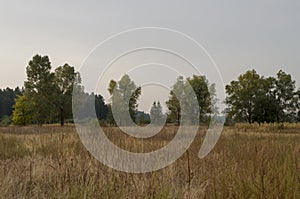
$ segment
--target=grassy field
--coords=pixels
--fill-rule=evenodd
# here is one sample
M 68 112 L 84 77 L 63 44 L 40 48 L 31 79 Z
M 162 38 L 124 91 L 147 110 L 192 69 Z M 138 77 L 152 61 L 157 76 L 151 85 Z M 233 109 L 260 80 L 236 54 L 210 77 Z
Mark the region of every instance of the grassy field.
M 92 157 L 81 143 L 73 126 L 60 127 L 56 126 L 34 127 L 12 127 L 0 128 L 0 197 L 5 198 L 300 198 L 300 125 L 236 125 L 236 127 L 226 127 L 219 141 L 213 151 L 205 159 L 199 159 L 197 155 L 205 134 L 205 128 L 200 129 L 196 138 L 189 150 L 180 159 L 170 166 L 155 172 L 143 174 L 133 174 L 116 171 L 105 166 Z M 177 127 L 168 125 L 163 131 L 153 138 L 142 141 L 122 134 L 118 128 L 106 127 L 105 131 L 110 139 L 125 149 L 133 151 L 137 150 L 150 151 L 165 145 L 174 137 Z

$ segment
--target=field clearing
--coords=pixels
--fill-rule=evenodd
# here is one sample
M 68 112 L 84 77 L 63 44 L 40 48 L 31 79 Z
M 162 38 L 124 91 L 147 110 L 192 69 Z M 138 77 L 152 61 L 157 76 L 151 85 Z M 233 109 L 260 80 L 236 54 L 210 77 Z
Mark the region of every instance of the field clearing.
M 105 166 L 92 157 L 81 143 L 72 124 L 64 127 L 54 126 L 46 126 L 12 127 L 0 128 L 0 186 L 1 198 L 300 198 L 300 129 L 298 125 L 290 126 L 282 124 L 286 126 L 257 126 L 237 125 L 233 127 L 225 127 L 220 139 L 212 152 L 203 159 L 198 159 L 198 153 L 205 134 L 205 128 L 200 128 L 197 136 L 189 150 L 178 160 L 173 164 L 159 171 L 143 174 L 133 174 L 116 171 Z M 174 126 L 167 126 L 157 135 L 152 138 L 140 140 L 122 134 L 118 128 L 105 127 L 106 133 L 110 140 L 126 150 L 143 152 L 155 150 L 167 144 L 174 136 L 178 127 Z

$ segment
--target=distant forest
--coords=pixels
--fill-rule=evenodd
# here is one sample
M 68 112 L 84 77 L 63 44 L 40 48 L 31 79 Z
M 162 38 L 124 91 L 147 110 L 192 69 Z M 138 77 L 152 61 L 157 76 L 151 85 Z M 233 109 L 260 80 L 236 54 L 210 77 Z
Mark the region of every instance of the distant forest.
M 0 116 L 1 122 L 5 123 L 9 123 L 11 119 L 13 112 L 13 107 L 15 103 L 15 99 L 22 94 L 23 90 L 18 87 L 14 89 L 8 88 L 4 89 L 0 89 Z
M 112 113 L 111 106 L 116 106 L 120 110 L 129 109 L 130 116 L 134 122 L 141 125 L 150 123 L 159 124 L 165 120 L 169 123 L 180 124 L 182 116 L 186 117 L 198 113 L 200 114 L 199 122 L 206 122 L 210 121 L 212 115 L 216 115 L 220 114 L 216 104 L 218 101 L 216 94 L 215 84 L 209 82 L 205 76 L 199 76 L 195 75 L 185 79 L 180 76 L 171 88 L 168 101 L 165 102 L 168 109 L 167 113 L 162 112 L 161 102 L 154 101 L 149 114 L 138 110 L 138 100 L 143 88 L 137 86 L 126 73 L 119 81 L 111 80 L 108 88 L 112 101 L 106 104 L 101 94 L 85 93 L 84 89 L 81 85 L 81 78 L 79 73 L 75 71 L 75 68 L 67 63 L 58 67 L 51 73 L 52 66 L 48 56 L 35 55 L 28 63 L 26 70 L 27 78 L 22 89 L 18 87 L 14 89 L 8 88 L 4 89 L 0 89 L 0 126 L 6 126 L 11 124 L 18 125 L 59 123 L 63 126 L 66 122 L 73 123 L 72 106 L 72 93 L 74 88 L 84 96 L 82 104 L 88 104 L 95 102 L 95 107 L 97 118 L 102 124 L 115 125 L 116 123 Z M 242 122 L 254 123 L 295 122 L 300 122 L 300 89 L 296 89 L 296 84 L 291 75 L 281 70 L 277 73 L 275 77 L 265 77 L 260 75 L 254 70 L 250 70 L 242 74 L 236 79 L 225 87 L 227 96 L 224 102 L 227 106 L 226 111 L 221 114 L 226 115 L 227 123 Z M 194 110 L 191 99 L 191 94 L 185 89 L 190 85 L 195 93 L 199 106 L 199 110 Z M 125 100 L 124 96 L 130 96 L 129 103 L 129 107 L 124 108 L 121 102 Z M 182 108 L 179 102 L 183 102 L 185 113 L 182 113 Z M 128 121 L 121 120 L 122 125 L 129 125 Z M 82 116 L 87 118 L 92 117 L 88 112 Z

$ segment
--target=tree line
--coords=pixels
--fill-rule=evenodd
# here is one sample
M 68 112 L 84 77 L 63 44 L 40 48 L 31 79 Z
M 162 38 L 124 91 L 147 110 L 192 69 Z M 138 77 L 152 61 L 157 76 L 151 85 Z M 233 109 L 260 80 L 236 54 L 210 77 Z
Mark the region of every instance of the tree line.
M 15 99 L 15 103 L 13 106 L 13 115 L 12 120 L 14 124 L 19 125 L 36 124 L 59 123 L 63 126 L 66 120 L 71 122 L 73 117 L 72 112 L 72 97 L 73 87 L 80 87 L 81 79 L 80 74 L 76 72 L 74 67 L 66 63 L 65 65 L 59 66 L 52 72 L 52 68 L 50 60 L 48 56 L 35 55 L 29 62 L 26 68 L 27 79 L 24 83 L 24 89 L 21 94 Z M 107 114 L 107 105 L 105 105 L 103 97 L 100 95 L 86 94 L 88 98 L 94 100 L 97 111 L 97 115 L 99 119 L 104 119 Z
M 194 75 L 187 78 L 180 76 L 173 85 L 169 94 L 169 98 L 165 103 L 168 111 L 163 114 L 161 102 L 157 101 L 153 102 L 150 113 L 146 113 L 138 110 L 138 101 L 143 89 L 136 85 L 126 73 L 119 81 L 111 80 L 108 87 L 108 90 L 111 96 L 109 103 L 105 103 L 104 99 L 100 94 L 90 93 L 86 93 L 81 85 L 81 78 L 79 73 L 75 71 L 75 68 L 67 63 L 57 67 L 52 72 L 52 66 L 48 56 L 35 55 L 29 62 L 26 68 L 27 79 L 24 83 L 24 87 L 13 89 L 7 88 L 0 91 L 0 117 L 2 125 L 7 125 L 11 123 L 18 125 L 60 123 L 61 127 L 67 122 L 73 122 L 72 105 L 72 93 L 74 88 L 82 93 L 83 99 L 82 104 L 86 104 L 86 107 L 80 107 L 85 111 L 80 115 L 84 118 L 92 117 L 93 110 L 86 110 L 90 107 L 95 107 L 97 118 L 103 123 L 111 125 L 131 125 L 132 121 L 140 125 L 152 123 L 158 125 L 165 121 L 169 123 L 180 124 L 182 118 L 189 118 L 192 120 L 191 116 L 199 114 L 199 121 L 190 121 L 194 124 L 205 121 L 209 121 L 210 117 L 219 113 L 219 111 L 216 105 L 217 101 L 215 84 L 209 82 L 205 76 Z M 277 73 L 276 77 L 265 77 L 260 75 L 254 70 L 250 70 L 238 77 L 238 79 L 231 82 L 226 86 L 226 92 L 227 96 L 225 102 L 227 106 L 225 113 L 227 117 L 227 121 L 257 123 L 268 122 L 296 122 L 300 120 L 299 104 L 300 96 L 300 89 L 296 90 L 296 84 L 291 75 L 281 70 Z M 123 117 L 129 113 L 130 119 Z M 195 97 L 198 104 L 193 104 Z M 117 110 L 117 114 L 113 114 L 113 110 Z M 189 90 L 189 86 L 194 91 Z M 198 111 L 194 107 L 199 107 Z
M 300 121 L 300 111 L 299 113 L 300 105 L 300 89 L 296 90 L 296 83 L 290 74 L 288 74 L 281 70 L 276 75 L 276 77 L 265 77 L 260 75 L 254 70 L 250 70 L 239 76 L 237 80 L 232 81 L 226 88 L 227 97 L 226 99 L 228 120 L 231 120 L 239 122 L 246 122 L 251 123 L 255 122 L 259 123 L 290 122 L 296 122 Z
M 126 73 L 119 81 L 111 80 L 108 90 L 111 96 L 112 101 L 106 105 L 103 98 L 100 94 L 86 93 L 81 85 L 81 78 L 79 73 L 75 71 L 75 68 L 67 63 L 57 67 L 52 73 L 52 66 L 48 56 L 35 55 L 28 63 L 26 69 L 27 79 L 24 83 L 24 88 L 21 89 L 17 88 L 14 90 L 7 88 L 5 97 L 1 95 L 1 121 L 6 117 L 12 118 L 13 124 L 18 125 L 59 123 L 63 126 L 66 122 L 72 122 L 72 96 L 73 88 L 77 88 L 84 96 L 83 104 L 95 103 L 94 105 L 96 112 L 97 118 L 102 122 L 114 125 L 116 124 L 116 120 L 120 120 L 120 125 L 128 125 L 130 121 L 123 120 L 122 114 L 125 114 L 128 110 L 132 120 L 138 124 L 148 124 L 152 120 L 152 124 L 159 124 L 165 120 L 174 123 L 180 123 L 181 113 L 181 109 L 178 98 L 175 94 L 176 92 L 185 96 L 185 104 L 189 104 L 188 99 L 188 93 L 184 93 L 187 83 L 191 84 L 198 98 L 201 115 L 212 113 L 213 107 L 216 101 L 214 84 L 210 85 L 205 76 L 195 76 L 185 79 L 179 76 L 170 93 L 170 99 L 165 103 L 169 109 L 167 113 L 163 113 L 161 103 L 158 101 L 153 103 L 149 114 L 138 110 L 138 100 L 143 90 L 133 82 Z M 86 118 L 91 117 L 91 109 L 81 115 Z M 118 115 L 113 115 L 112 106 L 115 106 L 118 111 Z M 125 99 L 128 99 L 128 104 L 124 104 Z M 192 106 L 190 114 L 194 111 Z
M 23 90 L 18 87 L 14 89 L 13 89 L 7 87 L 6 89 L 0 89 L 0 117 L 2 125 L 8 125 L 10 122 L 12 118 L 13 108 L 13 104 L 14 106 L 16 97 L 21 95 L 22 91 Z

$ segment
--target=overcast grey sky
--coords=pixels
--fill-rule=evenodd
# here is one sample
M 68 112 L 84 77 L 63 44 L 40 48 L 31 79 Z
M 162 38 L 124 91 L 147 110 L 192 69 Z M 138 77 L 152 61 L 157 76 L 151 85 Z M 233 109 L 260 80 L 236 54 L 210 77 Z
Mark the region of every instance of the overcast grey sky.
M 132 28 L 150 26 L 155 26 L 174 29 L 188 34 L 204 46 L 218 65 L 225 84 L 236 78 L 240 74 L 249 69 L 255 68 L 260 74 L 267 76 L 274 75 L 281 69 L 291 74 L 296 81 L 300 84 L 300 11 L 300 1 L 294 0 L 280 0 L 226 1 L 170 1 L 99 1 L 60 1 L 56 0 L 48 1 L 29 0 L 25 1 L 6 1 L 0 0 L 0 65 L 1 69 L 0 78 L 0 88 L 22 86 L 26 77 L 25 68 L 29 60 L 37 53 L 49 56 L 54 68 L 66 62 L 74 66 L 78 69 L 86 56 L 97 44 L 113 34 Z

